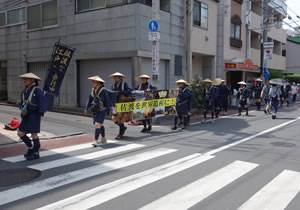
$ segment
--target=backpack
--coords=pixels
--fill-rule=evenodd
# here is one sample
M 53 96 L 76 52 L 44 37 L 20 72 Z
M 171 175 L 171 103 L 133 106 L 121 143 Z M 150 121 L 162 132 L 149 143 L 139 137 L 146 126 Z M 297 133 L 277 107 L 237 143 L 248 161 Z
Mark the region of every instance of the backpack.
M 94 96 L 93 100 L 91 104 L 90 111 L 94 114 L 95 114 L 106 109 L 106 106 L 105 108 L 104 103 L 100 97 L 101 92 L 106 88 L 102 87 L 100 91 L 95 95 Z
M 33 106 L 37 106 L 37 105 L 32 103 L 32 101 L 31 103 L 34 92 L 37 87 L 35 85 L 31 91 L 26 101 L 25 99 L 25 95 L 23 94 L 25 94 L 23 91 L 22 96 L 22 103 L 20 107 L 21 114 L 23 117 L 28 115 L 28 106 L 27 108 L 28 104 L 29 104 Z

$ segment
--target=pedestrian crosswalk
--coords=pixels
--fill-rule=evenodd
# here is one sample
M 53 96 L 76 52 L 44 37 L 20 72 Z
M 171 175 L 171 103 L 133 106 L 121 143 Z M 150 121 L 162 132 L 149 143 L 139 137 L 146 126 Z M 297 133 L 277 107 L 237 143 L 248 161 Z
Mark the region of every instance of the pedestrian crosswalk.
M 28 165 L 29 168 L 42 171 L 45 175 L 30 183 L 0 191 L 0 205 L 4 210 L 6 205 L 14 205 L 14 202 L 19 201 L 16 205 L 22 205 L 22 199 L 30 199 L 37 195 L 44 196 L 51 190 L 59 190 L 66 186 L 70 187 L 80 185 L 80 182 L 92 178 L 97 179 L 100 175 L 107 176 L 112 172 L 118 173 L 121 169 L 129 173 L 107 183 L 98 185 L 77 193 L 59 196 L 49 203 L 37 204 L 40 206 L 29 205 L 39 210 L 78 210 L 89 209 L 93 208 L 100 209 L 104 204 L 134 191 L 140 191 L 143 195 L 148 193 L 143 191 L 147 186 L 159 182 L 162 188 L 166 178 L 173 176 L 180 176 L 186 171 L 204 164 L 208 164 L 217 157 L 208 152 L 203 154 L 199 153 L 179 155 L 179 151 L 173 148 L 159 147 L 147 148 L 144 144 L 129 143 L 106 149 L 96 149 L 91 153 L 91 144 L 84 144 L 46 151 L 41 154 L 48 157 L 53 156 L 52 160 L 42 159 L 34 164 Z M 143 210 L 166 210 L 170 209 L 175 210 L 189 209 L 202 202 L 207 198 L 235 183 L 237 181 L 247 176 L 247 179 L 251 179 L 250 173 L 261 167 L 259 164 L 245 161 L 233 160 L 232 162 L 226 163 L 219 168 L 211 172 L 204 176 L 199 176 L 192 181 L 170 192 L 166 192 L 161 196 L 139 206 L 138 209 Z M 242 201 L 235 209 L 244 210 L 260 209 L 261 210 L 283 210 L 290 204 L 300 191 L 300 173 L 294 171 L 284 170 L 270 179 L 268 183 L 253 194 L 246 201 Z M 63 170 L 57 174 L 47 177 L 47 173 L 57 168 L 70 165 L 75 166 L 65 171 Z M 147 165 L 148 161 L 152 161 L 151 167 L 144 169 L 138 169 L 131 174 L 130 167 L 135 167 L 141 165 Z M 17 163 L 22 161 L 21 156 L 2 159 L 8 162 Z M 93 159 L 93 165 L 82 166 L 84 161 L 91 161 Z M 73 155 L 75 151 L 80 151 L 81 155 Z M 119 209 L 132 209 L 121 205 Z M 95 160 L 100 160 L 105 157 L 108 160 L 96 162 Z M 66 154 L 66 158 L 61 156 L 62 153 Z M 22 209 L 26 210 L 26 207 L 22 206 Z M 85 150 L 87 153 L 82 154 Z M 116 158 L 112 156 L 118 155 Z

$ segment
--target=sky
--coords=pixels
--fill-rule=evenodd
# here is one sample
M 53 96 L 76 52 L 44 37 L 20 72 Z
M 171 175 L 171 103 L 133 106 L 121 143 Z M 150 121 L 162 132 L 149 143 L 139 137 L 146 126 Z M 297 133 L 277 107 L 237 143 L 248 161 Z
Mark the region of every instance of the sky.
M 290 26 L 289 26 L 286 24 L 284 28 L 291 29 L 291 27 L 300 27 L 300 5 L 300 0 L 286 0 L 287 5 L 288 7 L 288 11 L 287 11 L 289 16 L 291 16 L 292 20 L 286 19 L 285 18 L 285 22 L 289 23 Z M 299 18 L 297 18 L 297 14 L 299 17 Z

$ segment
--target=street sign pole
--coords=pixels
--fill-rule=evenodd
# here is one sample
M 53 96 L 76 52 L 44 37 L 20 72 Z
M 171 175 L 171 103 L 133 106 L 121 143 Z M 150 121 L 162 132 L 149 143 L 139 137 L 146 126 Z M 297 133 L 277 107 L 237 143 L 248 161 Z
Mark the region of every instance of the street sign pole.
M 160 28 L 159 24 L 160 16 L 159 14 L 160 10 L 160 0 L 152 0 L 152 19 L 149 23 L 149 39 L 152 43 L 152 78 L 154 82 L 159 80 L 160 66 Z

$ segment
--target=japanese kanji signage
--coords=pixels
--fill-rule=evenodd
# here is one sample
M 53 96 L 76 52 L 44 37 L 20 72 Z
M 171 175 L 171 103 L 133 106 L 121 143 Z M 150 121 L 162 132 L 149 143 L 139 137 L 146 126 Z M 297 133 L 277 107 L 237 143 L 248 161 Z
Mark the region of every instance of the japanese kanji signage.
M 117 103 L 116 106 L 116 112 L 119 113 L 127 112 L 131 112 L 135 110 L 148 109 L 152 109 L 160 107 L 176 106 L 176 98 L 165 98 L 163 99 L 148 100 L 134 101 L 135 102 Z
M 54 47 L 54 50 L 51 59 L 44 87 L 44 90 L 48 92 L 57 96 L 59 95 L 59 91 L 63 81 L 66 72 L 73 55 L 74 51 L 74 49 L 60 43 L 56 43 Z

